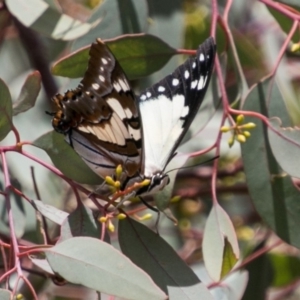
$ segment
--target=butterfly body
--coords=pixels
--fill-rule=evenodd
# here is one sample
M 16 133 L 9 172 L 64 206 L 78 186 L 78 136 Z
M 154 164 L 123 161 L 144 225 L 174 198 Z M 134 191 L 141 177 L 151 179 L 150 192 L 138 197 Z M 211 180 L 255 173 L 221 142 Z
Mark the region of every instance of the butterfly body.
M 54 129 L 66 135 L 67 141 L 75 150 L 93 171 L 103 178 L 114 175 L 117 164 L 121 166 L 124 171 L 121 177 L 121 189 L 123 190 L 137 182 L 141 182 L 146 179 L 150 179 L 150 184 L 139 189 L 136 195 L 153 193 L 163 188 L 169 181 L 168 175 L 164 173 L 166 166 L 173 157 L 178 146 L 196 114 L 205 94 L 213 67 L 215 52 L 215 45 L 212 37 L 199 47 L 196 57 L 190 58 L 173 72 L 162 80 L 146 90 L 136 99 L 127 79 L 120 66 L 104 43 L 99 39 L 91 46 L 89 64 L 85 75 L 77 88 L 62 95 L 58 94 L 53 98 L 56 108 L 52 122 Z

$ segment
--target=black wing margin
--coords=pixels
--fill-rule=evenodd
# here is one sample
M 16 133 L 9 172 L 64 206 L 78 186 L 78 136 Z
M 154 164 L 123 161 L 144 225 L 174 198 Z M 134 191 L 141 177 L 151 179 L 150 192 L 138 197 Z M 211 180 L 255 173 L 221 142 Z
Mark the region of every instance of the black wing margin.
M 190 58 L 183 64 L 177 68 L 174 72 L 144 91 L 139 98 L 139 107 L 142 121 L 144 145 L 143 161 L 145 174 L 150 176 L 152 174 L 161 171 L 165 168 L 189 127 L 193 120 L 204 98 L 210 79 L 214 63 L 216 48 L 215 40 L 211 37 L 199 46 L 196 56 Z

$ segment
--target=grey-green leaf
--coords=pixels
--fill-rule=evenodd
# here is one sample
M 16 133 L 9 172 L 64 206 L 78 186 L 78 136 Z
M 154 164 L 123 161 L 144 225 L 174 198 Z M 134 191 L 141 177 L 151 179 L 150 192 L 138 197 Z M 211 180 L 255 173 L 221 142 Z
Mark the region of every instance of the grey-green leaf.
M 61 225 L 68 216 L 69 214 L 50 205 L 46 204 L 39 200 L 31 200 L 31 203 L 35 210 L 39 211 L 42 215 L 55 223 Z
M 63 241 L 45 252 L 47 258 L 51 267 L 54 271 L 65 279 L 75 284 L 80 284 L 95 290 L 108 294 L 128 299 L 137 300 L 143 299 L 154 300 L 166 299 L 167 297 L 154 283 L 149 276 L 136 266 L 124 255 L 108 244 L 97 239 L 86 237 L 76 237 Z
M 268 135 L 271 148 L 274 155 L 277 161 L 280 165 L 285 172 L 294 177 L 300 178 L 300 170 L 298 162 L 300 162 L 300 129 L 297 127 L 281 127 L 281 122 L 279 118 L 269 120 L 272 127 L 268 127 Z
M 52 131 L 43 135 L 33 142 L 33 145 L 37 147 L 42 149 L 47 152 L 55 166 L 64 174 L 69 178 L 74 180 L 80 183 L 84 183 L 94 185 L 101 184 L 102 179 L 93 172 L 84 162 L 79 156 L 67 143 L 64 139 L 64 135 Z
M 151 277 L 159 287 L 167 293 L 168 286 L 179 287 L 185 287 L 197 284 L 200 281 L 193 271 L 189 267 L 178 255 L 170 245 L 162 238 L 144 225 L 127 217 L 126 219 L 119 221 L 119 242 L 123 253 L 127 256 L 137 265 L 150 275 Z
M 10 131 L 12 127 L 12 101 L 11 96 L 9 90 L 7 86 L 1 78 L 0 80 L 0 141 L 3 140 Z
M 295 187 L 290 177 L 285 175 L 275 159 L 272 152 L 267 133 L 268 131 L 267 126 L 256 118 L 252 117 L 247 117 L 244 122 L 254 122 L 257 126 L 252 132 L 251 137 L 242 146 L 242 154 L 248 187 L 254 205 L 257 211 L 265 222 L 275 231 L 278 236 L 287 242 L 297 247 L 300 247 L 300 237 L 299 233 L 300 221 L 299 191 Z M 285 127 L 291 126 L 284 102 L 279 89 L 271 76 L 259 83 L 252 89 L 245 102 L 243 109 L 260 113 L 268 117 L 279 117 Z
M 27 77 L 25 82 L 22 88 L 19 96 L 16 103 L 14 103 L 13 108 L 13 114 L 14 116 L 18 114 L 26 111 L 33 107 L 35 104 L 36 100 L 41 88 L 41 76 L 39 72 L 38 71 L 34 71 Z

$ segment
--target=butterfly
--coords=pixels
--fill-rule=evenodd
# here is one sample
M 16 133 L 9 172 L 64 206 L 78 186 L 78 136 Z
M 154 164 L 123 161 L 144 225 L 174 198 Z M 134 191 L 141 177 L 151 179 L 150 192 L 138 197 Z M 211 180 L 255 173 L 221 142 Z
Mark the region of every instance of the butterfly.
M 151 182 L 135 191 L 136 196 L 140 195 L 151 194 L 163 189 L 169 182 L 169 178 L 165 171 L 166 166 L 176 154 L 175 152 L 193 120 L 204 98 L 210 79 L 213 67 L 216 50 L 215 40 L 211 37 L 198 47 L 196 56 L 188 58 L 186 62 L 178 67 L 175 71 L 141 93 L 139 97 L 135 96 L 125 75 L 118 62 L 105 44 L 99 39 L 91 45 L 87 70 L 83 78 L 76 89 L 67 91 L 64 95 L 58 94 L 53 98 L 56 110 L 53 114 L 52 124 L 55 130 L 64 134 L 66 140 L 93 171 L 101 177 L 113 176 L 118 165 L 122 165 L 121 190 L 147 179 Z

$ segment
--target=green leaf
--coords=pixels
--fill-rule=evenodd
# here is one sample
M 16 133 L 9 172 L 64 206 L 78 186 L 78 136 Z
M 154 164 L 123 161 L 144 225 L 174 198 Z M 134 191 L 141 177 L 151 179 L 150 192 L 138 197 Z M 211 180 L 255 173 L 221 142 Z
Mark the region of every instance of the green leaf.
M 45 217 L 57 224 L 62 225 L 65 220 L 68 216 L 69 214 L 50 205 L 46 204 L 39 200 L 31 200 L 31 204 L 34 208 L 34 209 L 38 211 Z
M 129 79 L 135 79 L 144 76 L 146 76 L 162 68 L 173 55 L 176 54 L 176 50 L 172 48 L 164 42 L 155 36 L 142 34 L 138 34 L 136 35 L 128 35 L 111 40 L 106 40 L 105 43 L 110 49 L 123 69 Z M 83 77 L 87 67 L 89 55 L 90 46 L 89 46 L 79 50 L 54 64 L 51 72 L 55 75 L 72 78 Z
M 203 246 L 203 256 L 205 265 L 208 273 L 212 279 L 216 282 L 220 281 L 220 280 L 225 273 L 227 274 L 229 270 L 228 255 L 231 256 L 230 261 L 231 263 L 235 263 L 239 257 L 239 250 L 238 243 L 234 228 L 231 221 L 229 217 L 222 207 L 218 205 L 214 205 L 207 219 L 204 232 L 203 241 L 202 248 Z M 228 244 L 230 244 L 231 250 L 228 248 Z M 227 260 L 228 261 L 224 261 L 224 255 Z M 232 251 L 229 255 L 228 251 Z
M 94 23 L 84 23 L 78 20 L 74 19 L 69 16 L 65 14 L 61 14 L 58 10 L 48 5 L 45 1 L 41 0 L 21 1 L 23 0 L 7 0 L 6 4 L 11 14 L 15 16 L 24 26 L 28 27 L 48 36 L 50 36 L 54 39 L 73 40 L 89 32 L 89 30 L 98 24 L 99 20 L 95 21 Z
M 272 153 L 268 138 L 266 125 L 254 117 L 246 117 L 244 122 L 254 122 L 257 126 L 252 132 L 251 136 L 246 143 L 242 144 L 242 154 L 248 187 L 254 206 L 261 217 L 276 233 L 281 238 L 287 242 L 297 247 L 300 247 L 300 237 L 299 233 L 300 223 L 299 217 L 300 213 L 299 200 L 299 192 L 295 187 L 290 177 L 284 175 Z M 283 126 L 287 127 L 291 125 L 281 94 L 275 82 L 270 78 L 266 78 L 252 89 L 246 100 L 243 109 L 261 113 L 266 116 L 273 117 L 277 116 L 281 119 Z
M 249 275 L 249 279 L 247 287 L 242 299 L 245 300 L 266 300 L 267 290 L 270 285 L 272 281 L 273 271 L 270 261 L 269 257 L 265 254 L 263 254 L 250 262 L 250 263 L 246 265 L 246 269 Z M 255 252 L 262 248 L 265 244 L 264 243 L 255 248 L 253 252 Z
M 14 116 L 20 113 L 24 112 L 28 110 L 34 106 L 39 93 L 41 88 L 41 76 L 39 72 L 38 71 L 34 71 L 27 77 L 25 82 L 22 88 L 19 96 L 16 103 L 14 103 L 13 108 L 13 114 Z
M 90 45 L 76 51 L 54 63 L 51 70 L 53 75 L 54 75 L 71 78 L 76 78 L 83 77 L 88 65 L 89 53 Z
M 153 300 L 166 299 L 166 295 L 157 287 L 148 275 L 138 268 L 125 256 L 107 243 L 88 237 L 75 237 L 58 244 L 45 252 L 47 258 L 51 267 L 54 271 L 65 279 L 75 284 L 79 284 L 104 293 L 128 299 L 136 300 L 145 299 Z
M 129 79 L 136 79 L 145 76 L 147 76 L 159 70 L 168 62 L 171 57 L 177 53 L 176 50 L 171 47 L 162 40 L 152 35 L 142 34 L 137 35 L 128 35 L 119 38 L 105 41 L 106 43 L 120 64 Z
M 63 135 L 52 131 L 43 135 L 33 142 L 33 145 L 44 150 L 50 157 L 55 166 L 65 175 L 69 178 L 80 183 L 92 184 L 91 185 L 101 184 L 102 179 L 93 172 L 84 162 L 79 156 L 65 140 Z
M 272 127 L 268 127 L 268 135 L 270 144 L 273 154 L 280 165 L 285 172 L 294 177 L 300 178 L 300 169 L 297 163 L 294 162 L 300 162 L 300 128 L 296 127 L 281 127 L 281 122 L 279 118 L 275 118 L 270 120 L 270 121 Z
M 237 262 L 238 259 L 237 258 L 235 254 L 232 246 L 229 242 L 227 238 L 225 236 L 224 242 L 225 240 L 223 255 L 223 262 L 221 272 L 221 278 L 224 278 L 233 268 Z
M 290 34 L 289 33 L 293 25 L 293 19 L 292 19 L 289 17 L 288 17 L 279 11 L 270 7 L 267 4 L 266 6 L 267 8 L 272 15 L 274 17 L 278 24 L 281 28 L 286 34 Z M 297 43 L 298 42 L 300 37 L 299 32 L 297 29 L 292 38 L 293 41 Z M 296 0 L 298 3 L 299 6 L 299 1 Z M 283 2 L 282 0 L 281 2 Z
M 101 238 L 102 227 L 102 223 L 98 222 L 95 218 L 91 209 L 82 204 L 77 206 L 77 208 L 71 213 L 69 215 L 64 221 L 61 228 L 61 235 L 59 241 L 61 242 L 72 237 L 79 236 L 85 236 L 97 238 Z M 105 241 L 110 243 L 109 236 L 107 233 L 105 236 Z
M 272 287 L 283 287 L 293 283 L 294 282 L 300 278 L 300 261 L 299 257 L 293 256 L 284 255 L 279 253 L 269 253 L 268 255 L 272 264 L 273 270 L 273 278 Z
M 138 266 L 148 273 L 157 285 L 167 293 L 167 286 L 178 287 L 185 287 L 193 285 L 201 282 L 195 274 L 178 255 L 171 246 L 158 235 L 142 224 L 127 217 L 126 219 L 119 221 L 119 229 L 118 233 L 120 246 L 123 253 L 128 257 Z
M 7 86 L 1 78 L 0 80 L 0 141 L 3 140 L 10 131 L 12 127 L 12 101 L 11 96 L 9 90 Z

